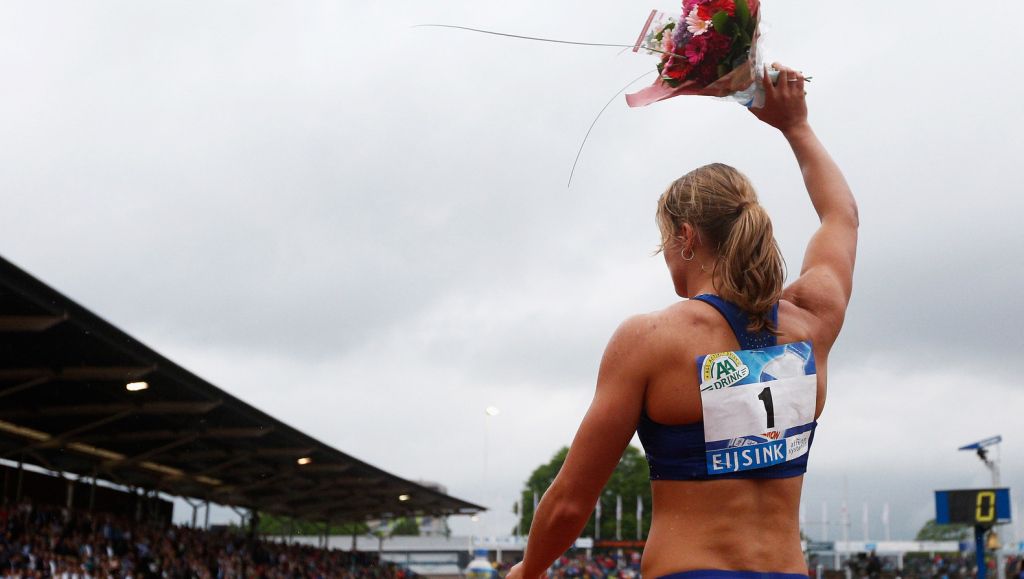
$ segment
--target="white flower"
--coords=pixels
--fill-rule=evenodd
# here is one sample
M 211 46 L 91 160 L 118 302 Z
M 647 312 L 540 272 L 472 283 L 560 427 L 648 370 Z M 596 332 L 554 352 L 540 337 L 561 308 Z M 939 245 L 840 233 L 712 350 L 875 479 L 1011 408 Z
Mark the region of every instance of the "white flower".
M 652 30 L 647 35 L 643 43 L 643 46 L 648 49 L 648 53 L 653 54 L 650 49 L 661 50 L 662 48 L 662 43 L 656 39 L 656 32 Z
M 711 21 L 705 21 L 698 16 L 698 9 L 695 5 L 688 16 L 687 14 L 685 21 L 687 25 L 687 30 L 695 36 L 699 36 L 707 31 L 711 25 Z
M 663 13 L 659 13 L 658 17 L 652 24 L 647 34 L 643 43 L 644 48 L 648 49 L 648 54 L 664 51 L 666 42 L 671 36 L 672 30 L 666 30 L 665 28 L 676 23 L 674 18 L 666 18 Z M 659 34 L 661 37 L 660 41 L 658 38 Z

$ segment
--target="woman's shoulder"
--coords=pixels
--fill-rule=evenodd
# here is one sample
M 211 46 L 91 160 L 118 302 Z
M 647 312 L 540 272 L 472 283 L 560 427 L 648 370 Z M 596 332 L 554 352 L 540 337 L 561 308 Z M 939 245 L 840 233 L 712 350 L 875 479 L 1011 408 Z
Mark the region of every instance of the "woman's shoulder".
M 786 342 L 808 340 L 829 350 L 836 337 L 835 323 L 830 320 L 822 318 L 818 313 L 803 306 L 800 302 L 791 300 L 784 297 L 779 303 L 779 318 L 780 341 Z
M 695 300 L 683 300 L 660 310 L 634 315 L 624 320 L 616 331 L 613 339 L 635 346 L 643 346 L 649 350 L 657 350 L 659 346 L 675 349 L 692 338 L 706 336 L 708 331 L 714 329 L 720 322 L 720 315 L 712 308 Z
M 623 327 L 647 332 L 668 331 L 677 335 L 681 327 L 712 324 L 719 315 L 713 308 L 697 300 L 681 300 L 662 309 L 631 316 L 621 323 Z

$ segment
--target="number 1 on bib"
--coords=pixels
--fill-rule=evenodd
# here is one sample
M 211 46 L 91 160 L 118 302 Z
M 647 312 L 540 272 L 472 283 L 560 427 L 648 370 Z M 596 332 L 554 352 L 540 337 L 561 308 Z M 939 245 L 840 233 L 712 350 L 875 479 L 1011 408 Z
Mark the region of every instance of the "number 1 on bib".
M 774 407 L 770 387 L 765 387 L 757 398 L 763 402 L 767 416 L 767 428 L 770 429 L 774 428 Z

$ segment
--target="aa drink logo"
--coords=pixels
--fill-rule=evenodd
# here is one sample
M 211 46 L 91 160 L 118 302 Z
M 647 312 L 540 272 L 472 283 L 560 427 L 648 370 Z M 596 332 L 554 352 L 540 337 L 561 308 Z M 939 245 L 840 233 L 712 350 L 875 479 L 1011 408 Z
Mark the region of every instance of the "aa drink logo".
M 701 391 L 714 391 L 734 385 L 748 376 L 751 372 L 734 351 L 705 356 L 701 370 L 702 382 Z

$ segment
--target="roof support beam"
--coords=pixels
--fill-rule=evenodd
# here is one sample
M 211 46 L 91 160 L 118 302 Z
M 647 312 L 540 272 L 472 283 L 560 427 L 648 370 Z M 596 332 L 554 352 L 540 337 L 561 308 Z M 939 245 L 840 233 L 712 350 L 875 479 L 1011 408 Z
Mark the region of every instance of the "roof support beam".
M 68 315 L 65 313 L 62 315 L 53 316 L 43 315 L 0 315 L 0 333 L 7 332 L 41 332 L 51 328 L 68 319 Z
M 319 490 L 353 488 L 360 490 L 369 489 L 388 482 L 385 478 L 370 476 L 333 476 L 331 475 L 349 470 L 350 465 L 323 465 L 320 471 L 310 469 L 311 465 L 294 467 L 296 475 L 309 474 L 322 474 L 316 478 L 319 485 L 310 489 L 304 489 L 303 492 L 318 492 Z M 254 469 L 247 469 L 244 474 L 253 475 L 265 472 L 266 468 L 258 470 Z
M 304 517 L 315 515 L 337 516 L 343 513 L 348 512 L 353 514 L 380 515 L 384 513 L 397 514 L 412 514 L 418 511 L 414 505 L 409 505 L 379 501 L 365 502 L 347 501 L 333 501 L 313 504 L 295 511 Z
M 20 383 L 2 390 L 0 390 L 0 398 L 12 395 L 17 393 L 46 383 L 52 380 L 52 375 L 40 375 L 33 378 L 30 378 Z
M 282 480 L 295 476 L 295 473 L 291 472 L 286 472 L 265 478 L 243 486 L 235 486 L 230 489 L 230 492 L 245 493 L 258 488 L 279 482 Z
M 380 485 L 365 489 L 339 488 L 331 481 L 327 481 L 315 487 L 304 489 L 295 488 L 270 497 L 264 497 L 264 499 L 272 499 L 282 502 L 292 508 L 301 508 L 303 504 L 326 499 L 350 499 L 354 497 L 391 497 L 396 498 L 402 493 L 398 488 Z M 419 505 L 434 502 L 427 498 L 418 498 L 414 502 Z
M 236 456 L 236 457 L 192 474 L 202 476 L 208 476 L 222 470 L 249 460 L 249 456 Z
M 301 498 L 315 497 L 345 495 L 345 496 L 355 494 L 357 491 L 347 487 L 340 488 L 331 480 L 326 480 L 311 488 L 305 489 L 295 489 L 289 492 L 282 493 L 282 496 L 292 496 L 298 494 Z M 287 501 L 291 503 L 294 499 Z
M 43 456 L 37 452 L 31 450 L 27 450 L 26 453 L 27 454 L 36 460 L 38 464 L 47 469 L 53 472 L 62 472 L 56 468 Z
M 298 458 L 307 456 L 316 450 L 312 447 L 297 447 L 277 448 L 272 447 L 268 448 L 260 448 L 250 451 L 233 451 L 222 449 L 213 449 L 191 452 L 171 457 L 167 460 L 182 461 L 228 460 L 242 457 L 247 459 L 270 458 Z
M 223 402 L 218 401 L 184 402 L 156 402 L 140 404 L 96 404 L 53 406 L 44 407 L 36 409 L 19 409 L 0 411 L 0 419 L 13 419 L 29 417 L 52 417 L 75 416 L 102 414 L 112 414 L 129 411 L 135 414 L 156 415 L 172 415 L 176 414 L 191 415 L 198 415 L 205 414 L 219 406 Z
M 46 376 L 53 380 L 74 381 L 129 381 L 136 380 L 145 376 L 156 370 L 156 365 L 149 366 L 90 366 L 68 367 L 58 369 L 44 368 L 0 368 L 0 380 L 29 380 Z
M 101 462 L 97 467 L 103 474 L 102 478 L 106 478 L 124 486 L 132 485 L 164 492 L 172 495 L 208 499 L 220 488 L 221 481 L 213 478 L 197 475 L 164 465 L 150 462 L 138 457 L 126 457 L 123 461 L 115 459 Z
M 352 464 L 322 463 L 315 462 L 307 465 L 302 465 L 298 467 L 299 472 L 306 473 L 340 473 L 348 471 L 352 468 Z
M 124 432 L 114 434 L 104 435 L 86 438 L 89 443 L 138 442 L 155 440 L 174 439 L 189 433 L 189 431 L 173 430 L 154 430 L 150 431 Z M 211 428 L 198 431 L 200 439 L 238 439 L 259 438 L 274 431 L 274 427 L 244 427 L 240 428 Z
M 104 468 L 109 469 L 122 467 L 136 464 L 142 461 L 148 460 L 163 453 L 178 447 L 195 441 L 201 435 L 198 433 L 192 433 L 171 442 L 156 448 L 151 449 L 137 455 L 114 461 L 110 461 L 104 464 Z
M 47 441 L 37 443 L 32 447 L 45 448 L 50 448 L 59 447 L 69 442 L 73 442 L 75 437 L 89 431 L 124 418 L 133 414 L 132 410 L 126 410 L 100 419 L 57 435 Z
M 369 498 L 374 497 L 389 497 L 396 498 L 400 495 L 407 494 L 398 488 L 386 485 L 376 485 L 370 488 L 360 489 L 347 488 L 349 489 L 328 487 L 328 488 L 316 491 L 316 496 L 324 498 L 365 497 Z M 424 502 L 423 497 L 417 502 Z
M 289 464 L 284 465 L 276 464 L 269 465 L 263 464 L 244 469 L 239 469 L 235 472 L 240 475 L 258 475 L 269 470 L 279 471 L 284 468 L 290 469 L 298 476 L 320 474 L 339 474 L 351 470 L 352 464 L 321 464 L 315 463 L 304 465 L 298 465 L 295 461 Z M 332 485 L 337 486 L 346 482 L 342 477 L 332 478 Z M 367 480 L 365 484 L 369 485 L 379 481 L 377 479 Z M 318 477 L 319 480 L 324 477 Z

